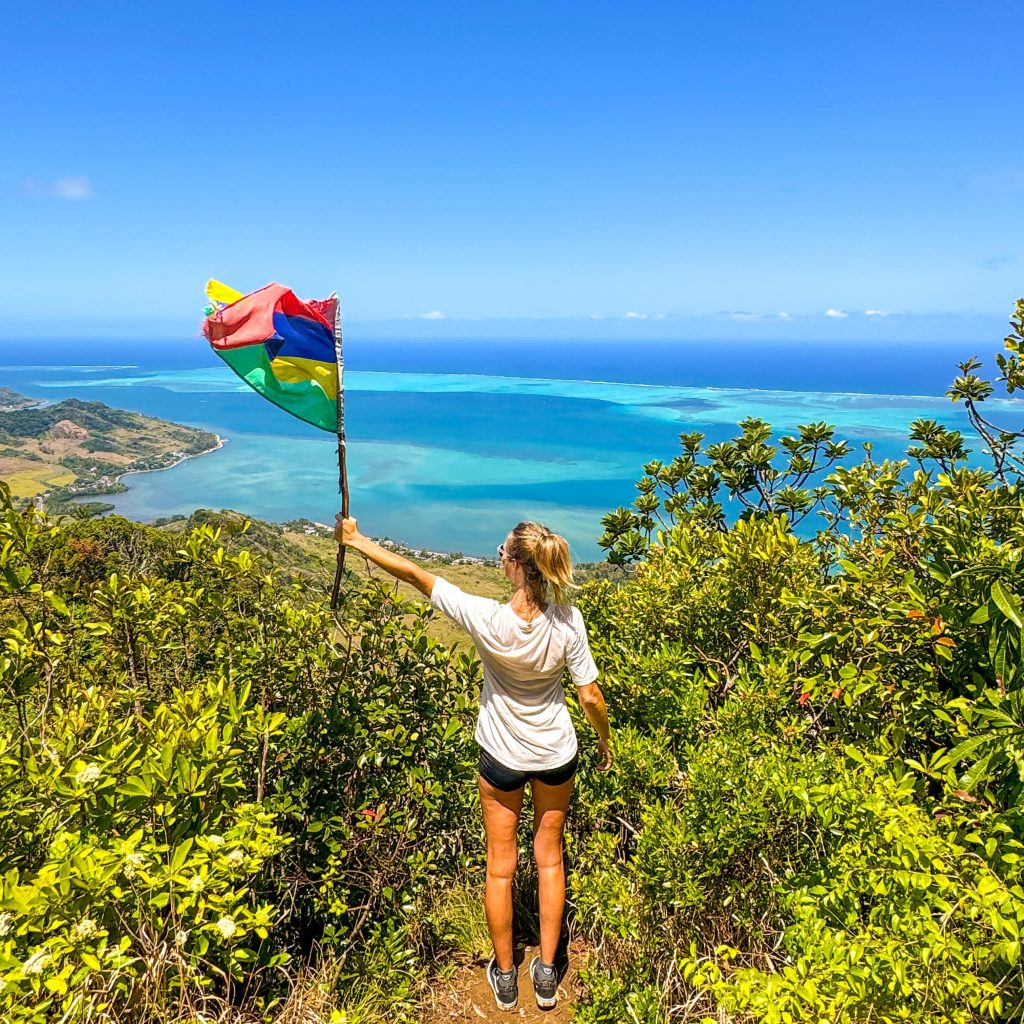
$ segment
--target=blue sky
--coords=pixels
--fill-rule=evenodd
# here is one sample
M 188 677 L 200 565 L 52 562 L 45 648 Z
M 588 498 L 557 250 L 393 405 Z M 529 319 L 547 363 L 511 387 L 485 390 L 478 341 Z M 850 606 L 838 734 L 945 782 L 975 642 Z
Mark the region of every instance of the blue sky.
M 202 306 L 202 283 L 212 274 L 246 291 L 276 279 L 307 295 L 340 291 L 350 332 L 405 336 L 784 337 L 859 338 L 1001 337 L 1013 301 L 1024 292 L 1024 166 L 1019 137 L 1024 95 L 1015 47 L 1024 26 L 1020 2 L 777 3 L 435 2 L 151 4 L 134 2 L 19 4 L 5 12 L 0 169 L 0 334 L 194 334 Z

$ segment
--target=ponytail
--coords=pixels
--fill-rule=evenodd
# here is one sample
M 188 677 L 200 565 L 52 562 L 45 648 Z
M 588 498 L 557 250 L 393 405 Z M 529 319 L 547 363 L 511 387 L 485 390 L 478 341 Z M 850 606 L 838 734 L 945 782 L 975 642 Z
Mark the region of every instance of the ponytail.
M 566 604 L 569 590 L 575 587 L 568 543 L 562 536 L 535 522 L 521 522 L 513 530 L 509 553 L 523 568 L 525 582 L 534 601 L 539 604 L 545 602 L 547 587 L 551 588 L 555 603 Z

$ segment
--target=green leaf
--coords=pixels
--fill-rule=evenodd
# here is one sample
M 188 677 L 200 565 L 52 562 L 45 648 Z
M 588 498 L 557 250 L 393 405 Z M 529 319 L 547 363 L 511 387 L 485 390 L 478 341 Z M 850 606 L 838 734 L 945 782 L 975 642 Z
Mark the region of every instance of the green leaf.
M 175 849 L 171 858 L 170 865 L 171 871 L 179 871 L 183 866 L 194 843 L 194 837 L 188 837 L 179 844 Z
M 949 760 L 954 764 L 966 759 L 972 753 L 982 744 L 989 740 L 988 735 L 975 735 L 957 745 L 949 751 Z
M 1017 597 L 1005 587 L 1001 580 L 997 580 L 992 584 L 991 595 L 993 600 L 1006 617 L 1010 619 L 1019 629 L 1024 628 L 1024 615 Z
M 968 620 L 970 624 L 975 625 L 986 623 L 989 619 L 989 607 L 987 603 L 979 606 L 972 614 Z
M 147 797 L 152 796 L 152 791 L 147 782 L 138 776 L 131 776 L 116 787 L 116 792 L 130 796 L 143 796 Z
M 962 781 L 965 788 L 971 790 L 985 774 L 989 768 L 990 764 L 994 758 L 996 752 L 992 751 L 984 756 L 967 772 Z

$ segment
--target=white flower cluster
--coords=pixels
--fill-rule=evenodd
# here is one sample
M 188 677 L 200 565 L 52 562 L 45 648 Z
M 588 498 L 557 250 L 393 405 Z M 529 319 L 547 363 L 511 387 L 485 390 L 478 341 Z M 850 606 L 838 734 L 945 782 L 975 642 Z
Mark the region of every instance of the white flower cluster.
M 195 893 L 201 892 L 205 887 L 204 879 L 200 875 L 196 874 L 189 880 L 188 887 L 190 892 Z
M 69 935 L 72 942 L 78 942 L 92 937 L 96 935 L 99 929 L 95 921 L 87 917 L 74 924 Z
M 225 841 L 222 836 L 214 834 L 206 837 L 206 841 L 210 847 L 217 849 L 225 845 Z
M 22 965 L 22 970 L 25 975 L 37 975 L 41 973 L 48 958 L 48 953 L 44 950 L 38 950 L 30 956 Z
M 0 913 L 0 937 L 6 936 L 12 929 L 14 919 L 12 914 L 4 912 L 6 913 Z
M 217 929 L 222 937 L 226 940 L 230 940 L 236 933 L 238 929 L 236 923 L 230 916 L 223 916 L 218 921 L 216 925 Z
M 146 858 L 143 854 L 136 852 L 132 852 L 125 857 L 123 870 L 126 877 L 130 879 L 134 877 L 138 869 L 144 866 L 146 862 Z
M 78 771 L 75 776 L 75 781 L 77 785 L 82 786 L 90 785 L 95 782 L 101 777 L 102 773 L 99 767 L 94 764 L 89 764 Z
M 236 849 L 229 854 L 226 859 L 229 866 L 230 867 L 237 870 L 245 864 L 245 853 L 241 850 Z

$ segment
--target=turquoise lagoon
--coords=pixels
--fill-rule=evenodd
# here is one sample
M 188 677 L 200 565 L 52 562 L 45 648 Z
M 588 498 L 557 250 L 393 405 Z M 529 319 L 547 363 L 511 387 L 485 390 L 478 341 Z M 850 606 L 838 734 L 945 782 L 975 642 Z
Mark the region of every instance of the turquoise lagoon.
M 795 388 L 643 383 L 460 372 L 352 369 L 345 375 L 352 510 L 367 533 L 399 539 L 414 547 L 490 555 L 513 523 L 532 517 L 567 535 L 579 560 L 597 559 L 601 516 L 610 509 L 632 501 L 644 461 L 676 455 L 680 431 L 702 431 L 710 441 L 735 436 L 737 422 L 746 417 L 762 417 L 783 434 L 803 423 L 825 420 L 854 445 L 871 441 L 876 458 L 903 456 L 909 422 L 918 417 L 934 418 L 950 427 L 966 427 L 963 411 L 939 394 L 884 393 L 885 379 L 875 381 L 878 392 L 817 390 L 805 379 Z M 165 471 L 125 477 L 128 492 L 111 497 L 117 511 L 139 520 L 189 513 L 197 507 L 230 508 L 277 522 L 301 516 L 329 523 L 337 507 L 336 445 L 332 436 L 311 428 L 263 401 L 205 351 L 183 358 L 180 345 L 131 364 L 120 352 L 78 348 L 75 361 L 3 366 L 0 382 L 28 394 L 53 400 L 75 396 L 205 427 L 225 438 L 225 447 Z M 990 414 L 1014 427 L 1024 423 L 1023 403 L 1004 398 L 988 403 Z M 909 370 L 888 379 L 911 387 L 918 378 Z M 722 366 L 720 380 L 738 376 Z M 625 377 L 630 353 L 620 354 Z

